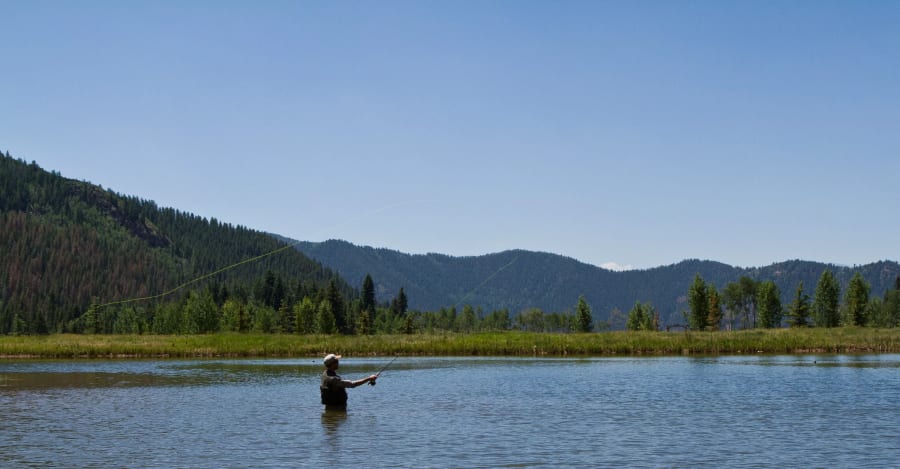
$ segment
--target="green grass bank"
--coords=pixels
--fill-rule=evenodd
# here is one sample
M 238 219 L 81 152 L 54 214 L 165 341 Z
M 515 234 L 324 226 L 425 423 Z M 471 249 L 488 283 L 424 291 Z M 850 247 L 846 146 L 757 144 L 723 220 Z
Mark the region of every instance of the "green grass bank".
M 881 353 L 900 352 L 900 329 L 846 328 L 821 329 L 812 328 L 711 332 L 614 332 L 579 334 L 530 333 L 517 331 L 464 334 L 437 334 L 362 336 L 239 334 L 186 335 L 172 336 L 146 335 L 90 335 L 0 336 L 0 358 L 129 358 L 184 357 L 308 357 L 333 352 L 351 356 L 389 355 L 455 356 L 587 356 L 748 354 L 753 353 Z

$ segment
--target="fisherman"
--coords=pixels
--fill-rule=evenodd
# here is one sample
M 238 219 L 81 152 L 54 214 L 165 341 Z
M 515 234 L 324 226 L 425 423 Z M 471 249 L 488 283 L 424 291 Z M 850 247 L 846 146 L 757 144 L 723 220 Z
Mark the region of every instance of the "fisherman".
M 323 361 L 325 368 L 326 368 L 322 375 L 320 388 L 322 404 L 326 406 L 326 410 L 346 410 L 347 397 L 346 388 L 354 388 L 367 383 L 374 383 L 378 376 L 374 374 L 362 379 L 354 381 L 345 380 L 340 376 L 336 372 L 339 366 L 340 355 L 328 354 Z

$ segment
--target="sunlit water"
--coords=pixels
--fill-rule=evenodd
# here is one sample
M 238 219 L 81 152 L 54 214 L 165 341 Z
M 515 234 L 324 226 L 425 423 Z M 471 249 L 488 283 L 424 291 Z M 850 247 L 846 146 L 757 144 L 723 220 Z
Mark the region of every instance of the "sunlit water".
M 320 362 L 313 360 L 118 361 L 0 361 L 0 467 L 19 467 L 393 467 L 898 467 L 900 463 L 900 355 L 830 356 L 790 356 L 558 359 L 456 358 L 399 358 L 375 385 L 352 389 L 347 413 L 324 412 L 319 402 Z M 360 378 L 380 368 L 387 360 L 344 358 L 340 372 L 345 378 Z

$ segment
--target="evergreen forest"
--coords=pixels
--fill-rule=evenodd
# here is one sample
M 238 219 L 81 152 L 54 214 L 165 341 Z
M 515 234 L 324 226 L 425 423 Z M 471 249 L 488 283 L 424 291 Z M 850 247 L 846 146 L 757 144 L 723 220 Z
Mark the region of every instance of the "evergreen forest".
M 287 246 L 265 233 L 169 208 L 158 207 L 154 202 L 120 194 L 89 183 L 70 179 L 15 158 L 7 152 L 0 157 L 0 334 L 35 334 L 60 332 L 185 333 L 214 331 L 224 327 L 271 332 L 279 330 L 279 313 L 305 298 L 320 303 L 325 298 L 335 305 L 337 326 L 347 330 L 341 307 L 357 297 L 357 291 L 333 272 L 291 248 L 253 261 L 241 263 Z M 225 306 L 238 309 L 232 325 L 221 313 Z M 214 275 L 209 275 L 229 266 L 235 266 Z M 154 297 L 144 301 L 127 300 Z

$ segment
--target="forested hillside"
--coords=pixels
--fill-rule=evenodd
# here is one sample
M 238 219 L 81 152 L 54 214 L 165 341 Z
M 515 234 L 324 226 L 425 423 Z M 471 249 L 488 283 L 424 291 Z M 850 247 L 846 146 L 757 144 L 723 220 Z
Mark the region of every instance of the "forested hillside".
M 682 312 L 688 311 L 687 292 L 695 275 L 699 274 L 709 284 L 721 289 L 745 276 L 758 282 L 772 280 L 778 286 L 784 303 L 789 302 L 799 282 L 803 282 L 809 294 L 824 270 L 831 270 L 844 290 L 857 271 L 870 283 L 872 295 L 880 295 L 893 287 L 900 270 L 898 262 L 886 261 L 855 267 L 845 267 L 813 262 L 794 260 L 759 268 L 742 268 L 711 261 L 690 260 L 646 270 L 613 272 L 566 257 L 552 254 L 517 250 L 472 257 L 454 257 L 438 254 L 412 255 L 386 249 L 356 246 L 344 241 L 332 240 L 320 243 L 300 242 L 295 246 L 310 257 L 335 270 L 353 284 L 358 284 L 368 273 L 374 279 L 379 302 L 403 287 L 408 295 L 410 309 L 435 310 L 444 307 L 470 304 L 487 312 L 507 308 L 513 315 L 529 308 L 538 308 L 547 312 L 565 312 L 573 309 L 579 296 L 583 294 L 592 307 L 594 318 L 607 321 L 617 328 L 624 327 L 626 314 L 637 301 L 651 303 L 660 313 L 661 326 L 686 323 Z
M 197 330 L 196 319 L 178 317 L 192 294 L 198 300 L 211 300 L 219 311 L 229 298 L 251 311 L 276 310 L 306 297 L 321 299 L 329 287 L 348 301 L 359 294 L 327 268 L 292 249 L 235 267 L 197 283 L 193 280 L 244 260 L 265 254 L 286 245 L 261 232 L 176 210 L 158 207 L 154 202 L 121 195 L 86 182 L 73 180 L 12 157 L 8 152 L 0 155 L 0 334 L 69 331 L 111 332 L 116 327 L 135 331 L 184 332 Z M 91 310 L 88 319 L 83 316 L 92 305 L 157 295 L 187 283 L 193 282 L 163 298 Z M 171 317 L 162 322 L 163 311 Z M 249 307 L 251 303 L 260 306 L 255 310 Z M 249 322 L 240 327 L 254 327 Z

